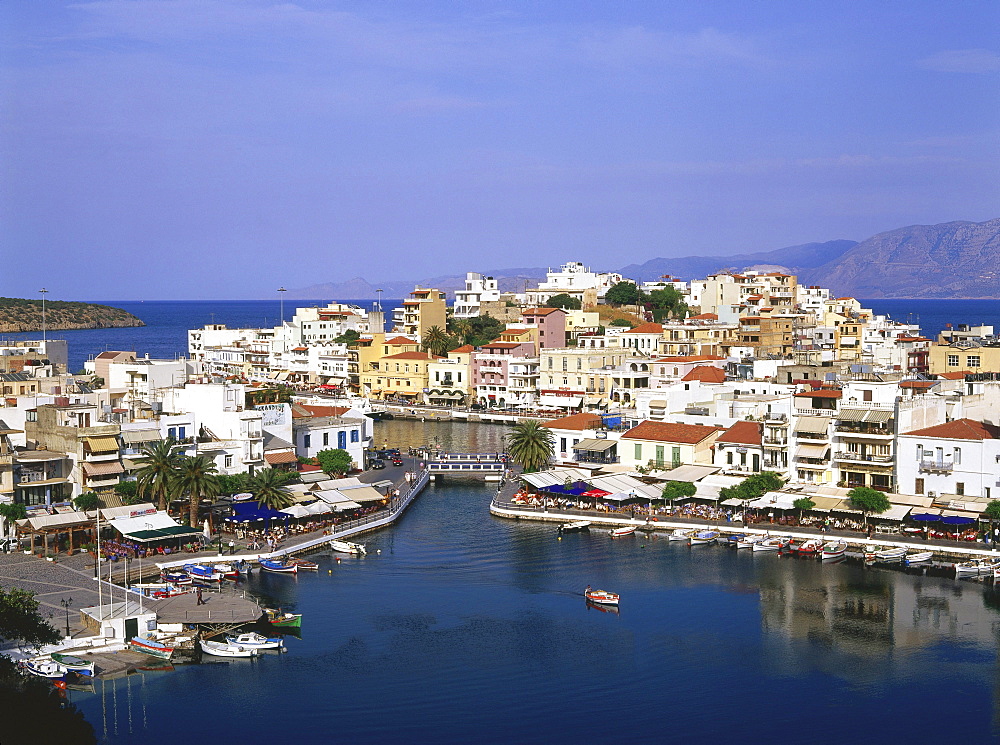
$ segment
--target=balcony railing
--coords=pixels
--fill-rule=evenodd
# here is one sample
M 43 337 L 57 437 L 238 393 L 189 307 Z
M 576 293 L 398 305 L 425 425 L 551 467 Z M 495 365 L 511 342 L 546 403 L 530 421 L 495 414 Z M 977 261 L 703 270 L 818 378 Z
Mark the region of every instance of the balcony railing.
M 939 461 L 933 460 L 921 460 L 919 463 L 919 469 L 923 471 L 928 471 L 951 472 L 954 466 L 952 462 Z
M 861 462 L 867 462 L 883 464 L 891 464 L 893 461 L 893 455 L 879 455 L 840 451 L 836 453 L 834 457 L 838 460 L 845 460 Z
M 783 413 L 767 413 L 765 416 L 765 421 L 770 422 L 787 422 L 787 415 Z
M 769 445 L 784 446 L 788 444 L 787 438 L 780 438 L 767 437 L 763 438 L 764 445 Z

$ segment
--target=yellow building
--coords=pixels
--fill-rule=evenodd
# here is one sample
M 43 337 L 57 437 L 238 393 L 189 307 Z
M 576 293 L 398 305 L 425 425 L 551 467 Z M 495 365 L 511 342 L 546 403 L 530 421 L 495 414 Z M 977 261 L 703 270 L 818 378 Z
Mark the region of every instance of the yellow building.
M 394 310 L 393 315 L 394 331 L 421 339 L 431 327 L 436 326 L 445 331 L 447 323 L 445 295 L 442 291 L 435 289 L 427 289 L 417 287 L 411 292 L 409 297 L 403 302 L 403 306 Z
M 930 346 L 929 365 L 929 372 L 933 374 L 940 374 L 964 371 L 975 373 L 982 372 L 1000 372 L 1000 345 L 994 346 L 971 346 L 969 341 L 952 344 L 945 344 L 935 343 Z
M 428 366 L 440 358 L 425 352 L 407 351 L 382 357 L 378 360 L 370 363 L 370 369 L 361 374 L 361 386 L 363 395 L 376 399 L 389 400 L 401 398 L 411 402 L 423 401 L 424 390 L 428 388 Z

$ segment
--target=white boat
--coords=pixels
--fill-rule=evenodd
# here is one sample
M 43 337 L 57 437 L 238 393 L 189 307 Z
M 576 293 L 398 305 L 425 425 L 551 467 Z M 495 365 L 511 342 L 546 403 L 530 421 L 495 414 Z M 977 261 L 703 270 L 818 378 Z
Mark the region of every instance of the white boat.
M 785 538 L 775 537 L 770 537 L 753 544 L 752 549 L 754 551 L 777 551 L 783 548 L 788 544 L 789 540 Z
M 933 557 L 933 551 L 925 551 L 923 552 L 916 552 L 905 556 L 904 560 L 907 565 L 911 565 L 930 561 Z
M 753 534 L 755 535 L 744 535 L 737 541 L 736 546 L 737 549 L 752 549 L 755 544 L 759 543 L 765 539 L 765 536 Z
M 21 664 L 26 671 L 35 676 L 53 680 L 64 680 L 67 673 L 66 667 L 48 658 L 25 659 Z
M 847 548 L 847 543 L 843 541 L 832 541 L 827 543 L 823 546 L 821 558 L 825 561 L 836 559 L 838 559 L 844 556 Z
M 955 565 L 956 572 L 956 576 L 968 576 L 993 575 L 998 567 L 1000 567 L 1000 560 L 986 559 L 979 559 L 960 563 Z
M 699 531 L 689 537 L 689 545 L 704 545 L 715 541 L 719 537 L 719 533 L 716 531 L 706 530 L 708 531 Z
M 232 565 L 227 563 L 221 563 L 213 565 L 214 570 L 222 575 L 226 579 L 237 579 L 240 573 L 238 569 Z
M 634 534 L 637 528 L 635 525 L 630 527 L 624 527 L 612 529 L 609 532 L 610 537 L 615 538 L 622 537 Z
M 887 562 L 892 561 L 900 561 L 905 558 L 907 550 L 905 547 L 883 547 L 876 550 L 874 554 L 877 561 Z
M 343 553 L 362 555 L 366 555 L 367 552 L 364 545 L 350 542 L 333 539 L 331 539 L 329 543 L 332 550 Z
M 585 597 L 590 602 L 602 605 L 609 605 L 618 606 L 620 598 L 618 594 L 600 590 L 594 590 L 588 585 L 585 590 Z
M 53 661 L 65 668 L 67 672 L 73 673 L 84 676 L 93 677 L 95 673 L 95 664 L 93 661 L 62 653 L 52 653 L 50 656 Z
M 267 637 L 255 632 L 248 632 L 233 636 L 225 636 L 227 644 L 248 647 L 255 647 L 259 649 L 281 649 L 284 645 L 282 637 Z
M 214 656 L 240 658 L 257 656 L 259 651 L 259 647 L 216 642 L 201 640 L 200 647 L 204 653 Z
M 686 541 L 697 531 L 690 529 L 681 529 L 679 528 L 672 531 L 668 536 L 668 540 L 673 541 Z
M 573 522 L 565 523 L 559 526 L 558 531 L 559 533 L 568 532 L 577 532 L 588 531 L 592 523 L 589 521 L 577 521 Z
M 790 546 L 790 550 L 801 556 L 815 556 L 821 551 L 823 543 L 818 539 L 808 539 L 803 542 L 795 546 Z

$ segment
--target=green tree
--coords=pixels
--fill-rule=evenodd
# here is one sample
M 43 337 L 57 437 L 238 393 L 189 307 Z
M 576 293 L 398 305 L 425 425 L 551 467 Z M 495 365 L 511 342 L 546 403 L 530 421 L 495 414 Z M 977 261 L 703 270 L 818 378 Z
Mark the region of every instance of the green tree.
M 635 283 L 627 281 L 623 281 L 615 284 L 609 288 L 605 295 L 605 301 L 610 305 L 615 306 L 640 304 L 644 300 L 644 296 L 642 292 Z
M 451 337 L 442 329 L 439 326 L 435 325 L 429 328 L 424 335 L 422 341 L 422 345 L 425 351 L 442 357 L 449 349 L 452 341 Z
M 1000 500 L 993 499 L 989 502 L 983 512 L 991 521 L 1000 520 Z
M 459 346 L 467 344 L 472 336 L 474 330 L 473 325 L 468 318 L 458 318 L 456 319 L 449 319 L 448 325 L 451 332 L 460 343 Z
M 73 499 L 73 503 L 77 510 L 84 511 L 92 511 L 102 508 L 104 504 L 99 495 L 92 492 L 85 492 Z
M 560 293 L 549 298 L 546 303 L 546 307 L 555 308 L 561 308 L 567 310 L 578 310 L 582 308 L 582 303 L 580 299 L 571 296 L 565 293 Z
M 18 503 L 0 503 L 0 515 L 6 520 L 10 522 L 27 518 L 27 511 L 25 505 Z
M 800 522 L 804 512 L 812 509 L 816 504 L 813 500 L 807 497 L 801 497 L 793 501 L 793 508 L 800 510 Z
M 141 446 L 140 457 L 134 460 L 138 468 L 135 473 L 137 485 L 137 495 L 142 498 L 155 499 L 158 509 L 165 510 L 168 500 L 172 493 L 172 485 L 179 469 L 181 458 L 180 449 L 171 437 L 165 440 L 151 442 Z
M 670 501 L 672 508 L 674 500 L 689 497 L 695 495 L 697 488 L 692 482 L 669 481 L 664 484 L 661 495 L 664 500 Z
M 133 480 L 116 483 L 114 487 L 114 491 L 121 499 L 124 504 L 131 505 L 136 503 L 141 500 L 138 491 L 138 482 Z
M 487 314 L 466 319 L 448 319 L 452 333 L 458 333 L 455 329 L 455 324 L 466 321 L 470 330 L 464 338 L 464 342 L 477 348 L 497 339 L 506 328 L 505 323 Z
M 179 470 L 173 482 L 179 493 L 188 495 L 190 500 L 189 515 L 189 525 L 194 528 L 198 522 L 200 502 L 202 497 L 213 497 L 219 494 L 219 487 L 217 470 L 214 461 L 204 456 L 182 457 Z
M 273 468 L 259 470 L 250 480 L 249 487 L 259 505 L 266 506 L 274 510 L 284 509 L 294 504 L 294 497 L 286 486 L 296 475 L 291 473 L 280 471 Z
M 360 333 L 353 329 L 347 329 L 344 333 L 332 340 L 335 343 L 345 344 L 348 346 L 355 346 L 360 338 Z
M 731 487 L 723 487 L 720 491 L 720 501 L 731 499 L 736 499 L 744 502 L 744 511 L 747 507 L 748 503 L 760 498 L 769 491 L 776 491 L 784 485 L 784 481 L 778 473 L 767 471 L 752 475 Z
M 648 301 L 653 310 L 654 318 L 660 321 L 664 318 L 680 316 L 687 312 L 688 308 L 681 293 L 671 286 L 652 291 L 648 297 Z
M 323 471 L 331 475 L 336 474 L 341 475 L 345 475 L 350 471 L 353 464 L 353 460 L 350 454 L 346 450 L 337 448 L 322 450 L 317 453 L 317 459 Z
M 58 642 L 61 636 L 39 613 L 39 605 L 33 592 L 15 588 L 8 590 L 0 587 L 0 641 L 20 641 L 36 646 Z
M 508 451 L 515 462 L 519 463 L 525 472 L 532 472 L 537 470 L 548 462 L 554 453 L 554 437 L 551 431 L 536 420 L 524 420 L 514 425 L 506 437 Z
M 230 495 L 249 492 L 251 491 L 250 484 L 251 477 L 248 471 L 234 474 L 219 474 L 217 478 L 219 485 L 219 494 Z
M 633 328 L 633 323 L 627 319 L 621 318 L 611 320 L 610 325 L 616 327 Z
M 855 487 L 848 492 L 848 497 L 852 505 L 856 508 L 862 511 L 867 525 L 867 518 L 869 514 L 879 514 L 884 512 L 890 508 L 891 504 L 885 494 L 877 490 L 867 487 Z

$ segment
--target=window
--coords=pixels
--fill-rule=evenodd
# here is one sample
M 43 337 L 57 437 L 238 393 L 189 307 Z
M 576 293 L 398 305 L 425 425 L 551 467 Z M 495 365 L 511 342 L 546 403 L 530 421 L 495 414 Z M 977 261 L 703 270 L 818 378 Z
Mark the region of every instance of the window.
M 953 454 L 953 465 L 957 465 L 961 464 L 961 448 L 955 446 Z
M 963 496 L 965 493 L 964 482 L 956 482 L 955 491 L 956 495 Z
M 567 439 L 563 437 L 564 438 L 560 438 L 560 452 L 566 452 Z
M 641 462 L 642 456 L 642 446 L 640 443 L 636 443 L 634 447 L 634 459 Z
M 925 483 L 923 478 L 916 478 L 915 481 L 914 490 L 915 494 L 919 495 L 923 495 L 925 492 Z
M 727 464 L 732 466 L 733 462 L 733 454 L 731 450 L 730 450 L 726 452 L 727 458 Z
M 355 443 L 359 442 L 359 431 L 357 430 L 351 430 L 351 443 Z
M 947 357 L 947 365 L 953 367 L 959 366 L 959 355 L 955 354 L 949 354 Z
M 916 460 L 920 462 L 923 458 L 923 447 L 920 443 L 916 447 Z
M 311 435 L 305 434 L 303 438 L 303 447 L 307 449 L 311 448 Z
M 657 463 L 662 463 L 664 460 L 664 446 L 658 445 L 656 447 L 656 459 Z
M 177 436 L 177 431 L 175 427 L 171 427 L 169 428 L 168 429 L 168 437 L 172 439 L 177 439 L 176 434 Z
M 966 359 L 966 363 L 967 367 L 973 368 L 977 368 L 981 366 L 981 355 L 967 355 Z
M 225 464 L 224 468 L 231 468 L 233 465 L 233 456 L 228 454 L 226 454 L 224 460 Z
M 323 446 L 325 447 L 329 445 L 329 433 L 324 431 L 323 436 Z
M 867 402 L 871 402 L 873 399 L 873 390 L 862 390 L 863 397 L 863 401 Z
M 347 445 L 347 432 L 342 430 L 337 433 L 338 444 L 338 448 L 342 449 L 346 449 Z

